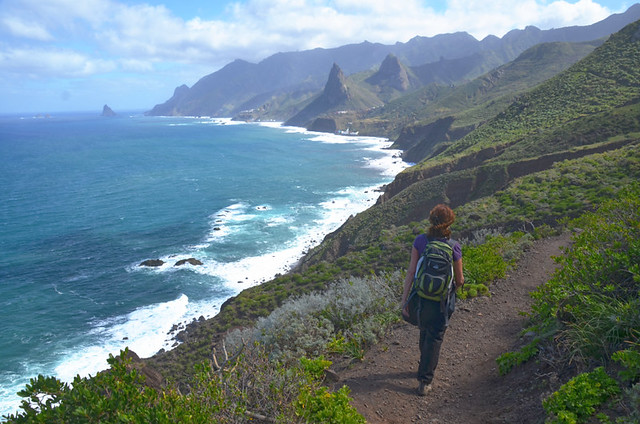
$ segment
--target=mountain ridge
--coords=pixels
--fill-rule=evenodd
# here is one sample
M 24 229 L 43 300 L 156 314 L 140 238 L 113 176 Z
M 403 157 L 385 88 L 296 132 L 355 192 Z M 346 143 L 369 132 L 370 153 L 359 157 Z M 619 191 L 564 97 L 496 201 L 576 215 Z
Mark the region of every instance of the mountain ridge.
M 492 51 L 497 57 L 496 66 L 513 59 L 525 49 L 540 42 L 561 38 L 565 41 L 587 41 L 605 36 L 619 30 L 624 22 L 629 23 L 640 18 L 640 4 L 634 4 L 624 14 L 613 15 L 596 24 L 582 27 L 570 27 L 566 29 L 540 30 L 534 27 L 511 31 L 501 38 L 489 37 L 479 41 L 467 33 L 440 34 L 433 37 L 414 37 L 406 43 L 397 43 L 393 45 L 366 42 L 329 49 L 316 49 L 299 52 L 277 53 L 256 64 L 237 59 L 219 70 L 202 78 L 179 97 L 174 96 L 165 103 L 157 105 L 146 113 L 152 115 L 185 115 L 234 116 L 244 109 L 258 108 L 263 104 L 259 101 L 265 94 L 277 90 L 292 91 L 320 89 L 326 77 L 325 70 L 336 62 L 347 75 L 378 66 L 388 54 L 392 53 L 409 66 L 416 66 L 447 59 L 452 60 Z

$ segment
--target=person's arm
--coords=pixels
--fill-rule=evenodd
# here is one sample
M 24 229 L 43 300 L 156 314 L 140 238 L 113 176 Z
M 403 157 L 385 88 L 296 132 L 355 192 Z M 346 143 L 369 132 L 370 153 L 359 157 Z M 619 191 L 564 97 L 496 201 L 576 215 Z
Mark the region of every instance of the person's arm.
M 464 280 L 463 269 L 462 258 L 458 259 L 460 260 L 454 261 L 453 267 L 455 284 L 456 285 L 456 289 L 458 289 L 464 285 Z
M 419 254 L 416 248 L 412 247 L 410 263 L 407 272 L 405 279 L 404 285 L 401 305 L 404 306 L 410 291 L 413 281 L 416 270 L 417 264 L 419 258 Z

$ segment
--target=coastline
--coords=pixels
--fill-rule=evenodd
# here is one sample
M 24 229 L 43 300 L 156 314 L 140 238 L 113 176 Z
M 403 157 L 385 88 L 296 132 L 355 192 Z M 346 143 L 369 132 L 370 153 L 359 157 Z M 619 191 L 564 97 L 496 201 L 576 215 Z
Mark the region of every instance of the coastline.
M 292 271 L 309 250 L 320 244 L 327 235 L 341 227 L 348 218 L 373 206 L 380 195 L 380 188 L 392 180 L 406 165 L 397 157 L 396 150 L 389 150 L 392 141 L 379 137 L 348 136 L 308 131 L 298 127 L 286 127 L 274 122 L 233 122 L 229 119 L 194 117 L 155 117 L 127 116 L 111 122 L 89 114 L 75 115 L 38 121 L 37 128 L 44 128 L 43 123 L 56 124 L 64 120 L 65 127 L 77 121 L 86 126 L 93 125 L 94 120 L 105 126 L 132 120 L 155 120 L 165 128 L 186 125 L 257 125 L 267 127 L 276 127 L 278 131 L 304 134 L 304 138 L 312 143 L 358 145 L 352 149 L 347 146 L 346 150 L 360 153 L 363 160 L 353 163 L 354 167 L 371 169 L 383 177 L 384 182 L 346 187 L 329 194 L 328 200 L 312 209 L 325 213 L 321 216 L 322 227 L 310 222 L 310 228 L 316 226 L 313 232 L 308 232 L 286 247 L 275 245 L 277 251 L 250 257 L 231 266 L 225 275 L 229 296 L 222 301 L 212 297 L 208 305 L 194 297 L 182 295 L 157 301 L 107 317 L 94 319 L 87 323 L 90 337 L 81 339 L 81 344 L 65 346 L 63 350 L 48 355 L 47 363 L 25 362 L 24 372 L 7 374 L 1 394 L 14 410 L 6 410 L 2 413 L 14 413 L 20 401 L 14 394 L 24 386 L 24 379 L 39 374 L 55 376 L 63 381 L 71 382 L 76 375 L 88 376 L 106 368 L 106 352 L 118 352 L 121 347 L 128 346 L 143 358 L 151 358 L 163 349 L 174 349 L 179 343 L 177 337 L 181 329 L 205 316 L 211 318 L 218 314 L 223 303 L 245 290 Z M 188 264 L 183 267 L 169 267 L 165 270 L 139 269 L 139 262 L 147 255 L 136 256 L 134 248 L 128 265 L 120 266 L 116 263 L 114 269 L 122 269 L 131 276 L 131 281 L 159 281 L 156 277 L 147 278 L 143 275 L 167 272 L 161 279 L 170 280 L 186 275 L 193 280 L 201 279 L 203 285 L 220 275 L 214 264 L 199 267 Z M 71 270 L 66 278 L 51 286 L 56 299 L 66 299 L 77 295 L 72 290 L 75 285 L 92 283 L 89 274 Z M 160 257 L 167 255 L 173 263 L 198 250 L 199 244 L 208 242 L 206 231 L 203 239 L 189 238 L 194 242 L 179 242 L 175 246 L 158 250 Z M 269 204 L 254 203 L 246 206 L 252 215 L 270 215 Z M 213 209 L 208 223 L 198 218 L 204 226 L 211 225 L 210 232 L 217 235 L 213 228 L 217 213 L 234 205 L 229 203 L 220 210 Z M 247 281 L 244 275 L 255 275 L 257 268 L 261 274 L 255 281 Z M 143 290 L 155 291 L 157 287 L 140 285 Z M 368 156 L 367 150 L 382 152 Z M 189 185 L 195 186 L 197 180 L 189 180 Z M 114 218 L 122 220 L 125 214 L 119 214 Z M 324 154 L 332 149 L 321 148 Z M 283 227 L 287 223 L 275 222 Z M 99 342 L 87 341 L 96 338 Z M 88 255 L 81 259 L 91 259 Z
M 270 281 L 280 275 L 284 275 L 296 271 L 306 255 L 314 248 L 320 245 L 326 237 L 339 229 L 353 216 L 374 206 L 388 184 L 403 170 L 413 165 L 401 160 L 401 149 L 391 149 L 392 141 L 384 137 L 349 135 L 310 131 L 303 127 L 284 126 L 282 122 L 269 121 L 265 122 L 251 122 L 234 120 L 230 118 L 183 117 L 187 119 L 210 119 L 215 125 L 255 125 L 278 129 L 286 132 L 308 135 L 311 141 L 334 144 L 354 144 L 369 145 L 368 150 L 385 153 L 384 157 L 376 160 L 369 160 L 367 167 L 377 170 L 389 180 L 381 184 L 355 188 L 351 193 L 344 189 L 336 193 L 336 197 L 324 204 L 327 209 L 335 211 L 334 215 L 320 228 L 299 238 L 293 247 L 260 257 L 245 258 L 243 265 L 247 274 L 256 274 L 249 269 L 261 269 L 260 277 L 251 280 L 238 274 L 228 277 L 228 282 L 233 285 L 234 294 L 226 298 L 211 314 L 192 317 L 188 320 L 174 324 L 168 338 L 162 348 L 152 355 L 140 355 L 141 358 L 150 358 L 160 353 L 168 352 L 178 346 L 181 342 L 183 332 L 205 320 L 213 318 L 219 314 L 223 304 L 243 291 Z M 197 273 L 208 274 L 207 267 L 190 267 Z M 186 259 L 188 255 L 172 256 L 172 260 Z M 260 206 L 255 209 L 268 208 L 265 206 Z M 225 213 L 231 208 L 225 208 Z

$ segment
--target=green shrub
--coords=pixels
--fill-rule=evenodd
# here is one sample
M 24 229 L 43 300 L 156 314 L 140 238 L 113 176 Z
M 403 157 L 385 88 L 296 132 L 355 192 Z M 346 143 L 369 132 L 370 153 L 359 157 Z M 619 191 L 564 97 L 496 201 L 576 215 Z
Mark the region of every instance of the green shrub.
M 300 361 L 301 367 L 307 378 L 301 379 L 299 395 L 294 403 L 296 417 L 307 423 L 334 423 L 338 424 L 345 423 L 365 423 L 364 418 L 350 405 L 349 388 L 345 386 L 333 393 L 329 392 L 327 387 L 319 386 L 315 383 L 324 379 L 324 373 L 332 363 L 323 358 L 309 359 L 302 357 Z
M 70 386 L 52 377 L 39 376 L 18 393 L 26 399 L 21 404 L 22 413 L 6 417 L 9 423 L 147 423 L 175 423 L 179 422 L 206 423 L 214 421 L 228 407 L 223 391 L 216 380 L 206 382 L 206 403 L 197 397 L 180 395 L 177 391 L 170 389 L 160 393 L 144 385 L 144 378 L 135 368 L 131 368 L 127 349 L 121 353 L 122 360 L 109 355 L 110 370 L 89 378 L 76 377 Z M 240 408 L 236 414 L 242 416 L 243 412 Z
M 305 422 L 323 424 L 363 424 L 367 421 L 349 404 L 350 399 L 349 396 L 350 391 L 347 386 L 344 386 L 334 393 L 330 393 L 325 386 L 315 389 L 307 387 L 302 390 L 296 405 L 297 414 Z
M 334 354 L 346 355 L 354 359 L 362 360 L 364 356 L 364 350 L 362 340 L 357 336 L 347 339 L 342 335 L 336 335 L 327 345 L 327 352 Z
M 305 357 L 300 357 L 300 363 L 304 371 L 307 372 L 312 379 L 321 381 L 324 377 L 324 372 L 331 366 L 332 362 L 324 359 L 322 356 L 314 359 L 309 359 Z
M 508 235 L 482 234 L 475 234 L 476 240 L 481 240 L 482 244 L 476 244 L 472 241 L 464 243 L 462 248 L 465 282 L 465 286 L 459 294 L 461 299 L 483 295 L 489 295 L 488 284 L 500 278 L 504 278 L 508 269 L 514 265 L 517 258 L 521 256 L 524 248 L 532 242 L 532 236 L 521 232 L 516 232 Z
M 527 361 L 538 354 L 539 350 L 538 346 L 540 341 L 537 339 L 524 346 L 518 351 L 502 353 L 496 360 L 500 375 L 505 375 L 511 371 L 515 367 Z
M 355 358 L 361 358 L 364 354 L 364 347 L 375 342 L 386 330 L 385 324 L 398 319 L 398 285 L 401 280 L 399 272 L 388 276 L 354 278 L 333 283 L 326 290 L 310 293 L 287 301 L 268 316 L 258 320 L 255 327 L 234 331 L 227 336 L 227 344 L 232 347 L 241 345 L 243 341 L 257 341 L 273 347 L 270 354 L 285 361 L 295 361 L 302 356 L 316 357 L 325 353 L 329 349 L 335 352 L 346 353 Z
M 606 373 L 603 367 L 599 367 L 589 373 L 584 373 L 575 377 L 565 384 L 557 391 L 543 401 L 543 406 L 547 413 L 555 415 L 550 423 L 561 423 L 574 424 L 586 422 L 596 411 L 596 408 L 603 404 L 613 396 L 619 394 L 620 390 L 616 382 L 610 377 Z
M 548 282 L 533 293 L 532 320 L 533 328 L 541 333 L 558 329 L 557 340 L 566 347 L 573 358 L 591 358 L 605 360 L 627 343 L 637 343 L 640 325 L 638 287 L 640 280 L 640 185 L 634 184 L 622 191 L 619 198 L 605 203 L 595 212 L 590 212 L 578 219 L 572 221 L 568 224 L 576 230 L 572 245 L 557 260 L 559 267 Z
M 640 379 L 640 353 L 636 350 L 627 349 L 616 352 L 612 355 L 612 359 L 622 364 L 625 368 L 624 370 L 619 372 L 619 377 L 624 381 L 635 383 Z

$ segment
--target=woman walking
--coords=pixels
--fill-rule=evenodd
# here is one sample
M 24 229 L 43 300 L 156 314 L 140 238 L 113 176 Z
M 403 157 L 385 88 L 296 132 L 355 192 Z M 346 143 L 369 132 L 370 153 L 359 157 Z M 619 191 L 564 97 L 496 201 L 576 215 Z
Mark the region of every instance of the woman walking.
M 438 361 L 440 349 L 447 326 L 449 317 L 454 308 L 452 303 L 443 308 L 442 302 L 419 297 L 418 318 L 418 324 L 420 331 L 419 345 L 420 349 L 420 359 L 417 377 L 419 384 L 417 390 L 417 395 L 424 396 L 431 388 L 431 384 Z M 407 300 L 412 287 L 417 266 L 420 258 L 430 242 L 436 241 L 445 242 L 451 246 L 453 253 L 453 276 L 456 290 L 464 284 L 461 247 L 459 243 L 450 239 L 451 234 L 450 227 L 455 220 L 455 214 L 447 205 L 439 204 L 432 209 L 429 216 L 430 226 L 426 234 L 422 234 L 416 237 L 413 244 L 410 263 L 405 280 L 402 301 L 403 308 L 402 312 L 406 317 L 407 311 Z M 455 302 L 455 294 L 449 298 L 449 302 Z

